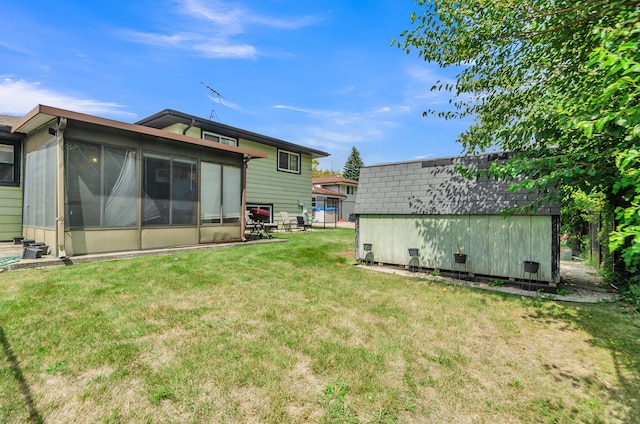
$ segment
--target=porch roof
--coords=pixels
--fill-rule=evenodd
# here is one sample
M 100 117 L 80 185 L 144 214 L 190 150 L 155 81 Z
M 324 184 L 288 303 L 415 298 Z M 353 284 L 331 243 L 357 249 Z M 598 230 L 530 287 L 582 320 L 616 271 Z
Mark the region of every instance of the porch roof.
M 267 158 L 267 153 L 240 147 L 231 146 L 211 141 L 195 138 L 180 134 L 173 133 L 159 129 L 136 124 L 131 124 L 109 119 L 53 107 L 39 104 L 12 127 L 12 132 L 28 133 L 46 124 L 56 118 L 61 117 L 86 123 L 93 124 L 173 141 L 229 152 L 240 154 L 252 158 Z

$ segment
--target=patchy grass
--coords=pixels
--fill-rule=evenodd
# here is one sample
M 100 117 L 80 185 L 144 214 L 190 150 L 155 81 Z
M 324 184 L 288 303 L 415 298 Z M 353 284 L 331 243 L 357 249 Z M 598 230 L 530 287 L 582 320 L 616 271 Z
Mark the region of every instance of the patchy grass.
M 574 305 L 505 295 L 372 271 L 353 266 L 353 258 L 338 253 L 352 250 L 353 230 L 327 230 L 279 235 L 290 239 L 288 243 L 241 245 L 236 248 L 78 265 L 62 268 L 2 273 L 0 286 L 0 423 L 37 422 L 279 422 L 360 422 L 613 423 L 640 422 L 640 318 L 616 304 Z

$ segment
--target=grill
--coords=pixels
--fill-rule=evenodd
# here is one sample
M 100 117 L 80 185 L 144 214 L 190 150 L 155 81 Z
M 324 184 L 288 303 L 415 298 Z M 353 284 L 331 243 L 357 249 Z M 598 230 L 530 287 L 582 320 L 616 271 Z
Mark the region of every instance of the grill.
M 251 220 L 259 222 L 268 222 L 270 218 L 269 211 L 267 210 L 257 208 L 253 208 L 249 210 Z

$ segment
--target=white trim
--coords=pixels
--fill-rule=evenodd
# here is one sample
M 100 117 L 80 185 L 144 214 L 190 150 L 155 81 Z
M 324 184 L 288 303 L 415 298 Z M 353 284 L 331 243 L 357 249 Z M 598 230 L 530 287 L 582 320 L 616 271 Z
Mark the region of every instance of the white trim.
M 277 154 L 277 170 L 279 171 L 297 174 L 301 174 L 301 154 L 281 149 L 278 149 Z M 297 170 L 293 170 L 289 169 L 290 161 L 288 158 L 287 168 L 281 167 L 280 162 L 280 153 L 287 153 L 289 159 L 291 156 L 297 157 Z

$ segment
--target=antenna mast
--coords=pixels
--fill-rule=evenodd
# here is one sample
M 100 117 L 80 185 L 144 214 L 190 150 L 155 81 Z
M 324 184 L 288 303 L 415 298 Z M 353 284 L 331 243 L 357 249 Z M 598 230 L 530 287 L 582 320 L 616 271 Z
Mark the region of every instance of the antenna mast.
M 224 98 L 220 93 L 203 82 L 200 82 L 200 84 L 207 88 L 212 94 L 213 95 L 217 97 L 218 101 L 218 103 L 223 104 L 222 99 L 225 99 Z M 210 114 L 210 120 L 213 119 L 220 121 L 220 120 L 217 115 L 214 108 L 212 108 Z

